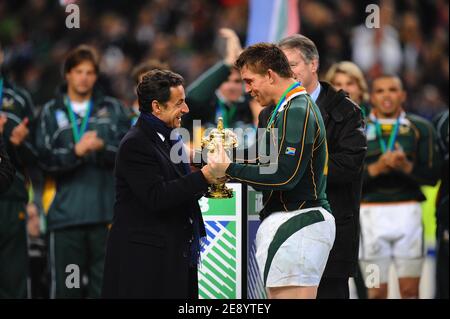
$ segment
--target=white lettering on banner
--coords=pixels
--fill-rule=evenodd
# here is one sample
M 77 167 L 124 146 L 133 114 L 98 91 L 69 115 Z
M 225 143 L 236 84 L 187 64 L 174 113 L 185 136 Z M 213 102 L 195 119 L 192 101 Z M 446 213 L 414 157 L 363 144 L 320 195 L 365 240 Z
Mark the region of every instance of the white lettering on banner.
M 66 18 L 65 23 L 67 28 L 70 29 L 76 28 L 80 28 L 80 10 L 78 5 L 76 4 L 69 4 L 68 6 L 67 4 L 65 11 L 66 13 L 70 13 Z
M 367 288 L 379 288 L 380 286 L 380 270 L 378 265 L 374 264 L 370 264 L 366 266 L 365 272 L 369 274 L 366 278 L 365 283 Z
M 380 9 L 378 5 L 374 4 L 370 4 L 366 6 L 366 13 L 370 13 L 366 18 L 365 23 L 366 27 L 370 29 L 376 28 L 380 28 Z
M 65 284 L 68 289 L 79 288 L 80 288 L 80 270 L 78 265 L 74 264 L 70 264 L 66 266 L 65 272 L 70 274 L 66 277 Z

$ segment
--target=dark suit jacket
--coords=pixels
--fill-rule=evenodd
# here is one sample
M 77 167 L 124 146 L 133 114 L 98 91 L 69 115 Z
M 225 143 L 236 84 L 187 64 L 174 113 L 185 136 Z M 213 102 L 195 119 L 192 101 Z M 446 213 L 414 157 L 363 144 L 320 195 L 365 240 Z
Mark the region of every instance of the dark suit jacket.
M 200 217 L 201 234 L 206 234 L 197 201 L 207 189 L 208 184 L 201 171 L 184 175 L 181 165 L 172 163 L 168 146 L 163 142 L 151 125 L 139 118 L 136 126 L 132 127 L 121 142 L 117 155 L 115 172 L 116 184 L 116 197 L 113 224 L 109 234 L 105 264 L 103 291 L 102 295 L 106 298 L 197 298 L 197 282 L 196 269 L 189 267 L 190 256 L 190 244 L 193 234 L 193 229 L 190 219 L 192 212 Z
M 334 244 L 329 256 L 323 277 L 336 278 L 345 278 L 355 275 L 358 265 L 359 233 L 359 214 L 364 160 L 367 150 L 367 143 L 364 131 L 365 124 L 360 109 L 353 101 L 349 99 L 344 91 L 336 91 L 330 84 L 321 81 L 321 90 L 316 103 L 319 107 L 326 128 L 327 142 L 329 155 L 327 185 L 327 196 L 336 224 L 336 236 Z M 259 127 L 265 127 L 274 107 L 267 107 L 259 114 Z
M 325 82 L 320 82 L 322 88 L 316 103 L 320 108 L 326 126 L 329 157 L 329 169 L 327 183 L 327 195 L 336 223 L 336 236 L 334 244 L 329 256 L 323 277 L 344 278 L 356 275 L 358 264 L 359 238 L 359 215 L 364 161 L 367 150 L 367 143 L 364 130 L 365 126 L 361 110 L 353 101 L 349 99 L 344 91 L 337 91 L 329 84 Z

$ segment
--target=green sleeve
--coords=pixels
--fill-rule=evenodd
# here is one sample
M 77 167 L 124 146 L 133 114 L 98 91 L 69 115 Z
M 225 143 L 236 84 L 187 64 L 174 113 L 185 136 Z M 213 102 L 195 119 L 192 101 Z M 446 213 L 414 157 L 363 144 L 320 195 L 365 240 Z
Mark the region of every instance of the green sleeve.
M 19 95 L 23 98 L 25 103 L 24 108 L 24 114 L 23 118 L 27 117 L 29 121 L 28 127 L 29 131 L 29 134 L 24 141 L 24 142 L 17 147 L 14 147 L 14 151 L 17 159 L 22 165 L 26 166 L 36 163 L 38 155 L 34 145 L 34 137 L 35 133 L 36 121 L 34 113 L 34 106 L 31 97 L 29 93 L 22 89 L 18 89 Z
M 294 188 L 302 177 L 306 169 L 312 153 L 312 149 L 317 133 L 315 122 L 316 122 L 316 115 L 312 109 L 311 103 L 308 98 L 307 102 L 292 101 L 280 114 L 274 126 L 278 129 L 278 136 L 276 148 L 276 159 L 275 163 L 265 167 L 261 165 L 241 164 L 231 163 L 226 172 L 229 177 L 248 184 L 262 190 L 290 190 Z M 261 169 L 267 169 L 268 167 L 273 168 L 272 173 L 268 174 Z M 295 152 L 293 155 L 286 154 L 288 149 Z M 306 107 L 299 104 L 301 103 L 307 103 Z
M 191 103 L 194 108 L 196 104 L 201 104 L 208 103 L 214 96 L 216 89 L 225 81 L 226 81 L 230 73 L 230 68 L 221 61 L 217 63 L 205 72 L 197 79 L 193 83 L 187 87 L 186 92 L 186 96 L 187 100 Z

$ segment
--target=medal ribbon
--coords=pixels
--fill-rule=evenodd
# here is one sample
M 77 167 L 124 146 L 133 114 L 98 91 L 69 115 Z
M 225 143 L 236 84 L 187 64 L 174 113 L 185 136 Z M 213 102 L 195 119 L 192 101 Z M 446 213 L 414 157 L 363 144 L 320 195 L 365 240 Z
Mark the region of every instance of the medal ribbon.
M 288 87 L 288 88 L 283 94 L 277 104 L 275 108 L 271 114 L 268 124 L 267 128 L 270 128 L 273 123 L 275 120 L 275 118 L 280 108 L 286 100 L 287 97 L 293 93 L 295 93 L 293 91 L 302 91 L 305 89 L 303 88 L 299 88 L 300 86 L 300 84 L 299 82 L 295 82 L 295 83 Z M 298 90 L 295 89 L 298 88 L 300 89 L 296 89 Z
M 388 142 L 387 146 L 386 143 L 384 139 L 383 140 L 381 124 L 379 122 L 377 118 L 375 121 L 376 131 L 382 153 L 386 153 L 388 151 L 393 151 L 395 142 L 398 135 L 400 119 L 400 117 L 398 117 L 394 126 L 391 131 Z
M 76 116 L 73 110 L 70 100 L 66 95 L 64 99 L 64 104 L 65 104 L 69 114 L 69 118 L 71 123 L 73 136 L 74 138 L 75 143 L 78 143 L 81 138 L 86 131 L 87 127 L 88 127 L 88 123 L 92 109 L 93 103 L 92 99 L 90 100 L 88 104 L 88 108 L 86 113 L 82 120 L 81 126 L 80 127 L 77 125 Z

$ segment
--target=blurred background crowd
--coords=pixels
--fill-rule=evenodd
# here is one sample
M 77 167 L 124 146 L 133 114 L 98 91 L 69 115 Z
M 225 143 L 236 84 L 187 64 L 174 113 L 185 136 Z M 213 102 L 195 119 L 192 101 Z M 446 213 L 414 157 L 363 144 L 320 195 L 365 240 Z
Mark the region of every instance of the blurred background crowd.
M 217 29 L 227 27 L 236 31 L 243 44 L 246 39 L 248 15 L 248 0 L 178 0 L 124 1 L 118 0 L 76 1 L 80 8 L 80 29 L 69 29 L 64 27 L 66 18 L 65 1 L 30 0 L 22 1 L 0 1 L 0 38 L 5 54 L 4 68 L 9 77 L 29 91 L 37 108 L 49 100 L 62 80 L 61 63 L 68 50 L 81 43 L 94 44 L 101 52 L 101 82 L 104 89 L 111 95 L 118 98 L 128 105 L 134 100 L 134 84 L 130 79 L 131 69 L 145 59 L 155 59 L 168 63 L 173 70 L 183 75 L 188 85 L 221 57 L 223 45 L 219 39 Z M 442 0 L 415 1 L 411 0 L 381 1 L 381 28 L 376 30 L 377 43 L 367 43 L 367 33 L 372 32 L 364 24 L 369 13 L 365 13 L 366 6 L 377 1 L 338 0 L 300 0 L 299 5 L 301 33 L 314 40 L 321 56 L 320 76 L 336 61 L 351 60 L 361 67 L 369 80 L 381 72 L 400 74 L 408 93 L 408 110 L 430 119 L 448 106 L 449 63 L 448 58 L 448 1 Z M 373 53 L 377 45 L 381 49 L 379 58 Z

